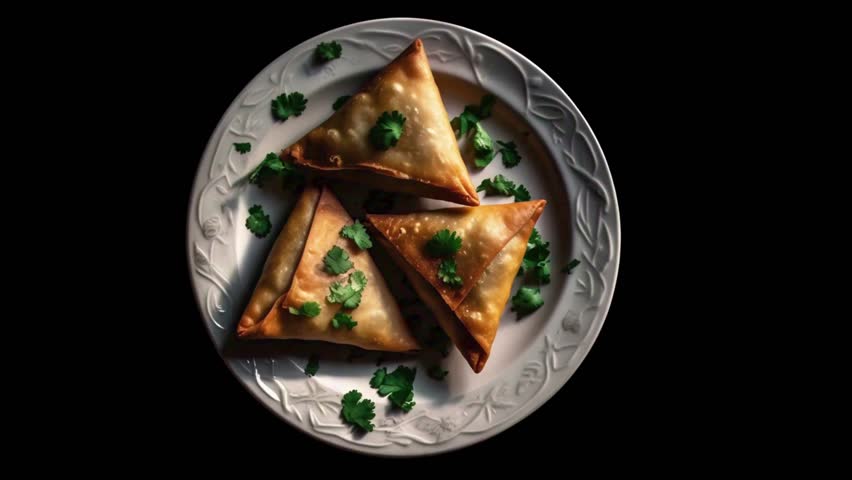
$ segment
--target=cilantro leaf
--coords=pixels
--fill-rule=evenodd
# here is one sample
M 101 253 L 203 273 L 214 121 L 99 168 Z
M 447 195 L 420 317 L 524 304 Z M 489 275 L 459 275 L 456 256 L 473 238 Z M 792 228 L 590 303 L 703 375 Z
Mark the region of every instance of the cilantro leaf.
M 537 228 L 533 228 L 533 230 L 528 241 L 528 247 L 529 249 L 529 244 L 538 244 L 542 243 L 543 240 L 539 232 L 538 232 Z
M 323 260 L 325 267 L 325 271 L 334 275 L 338 275 L 346 272 L 354 266 L 345 250 L 337 246 L 333 246 L 326 255 Z
M 489 94 L 485 94 L 482 98 L 479 105 L 466 105 L 464 111 L 459 116 L 452 119 L 451 124 L 453 130 L 457 132 L 457 138 L 461 138 L 477 124 L 481 121 L 489 117 L 496 101 L 496 96 Z
M 283 121 L 287 120 L 291 116 L 300 116 L 306 107 L 307 99 L 299 92 L 293 92 L 289 94 L 282 94 L 271 101 L 272 113 L 274 118 Z
M 576 267 L 580 264 L 580 260 L 579 260 L 575 258 L 571 260 L 568 264 L 564 266 L 561 270 L 562 273 L 570 274 L 573 270 Z
M 549 242 L 544 242 L 538 231 L 534 228 L 527 244 L 527 248 L 520 269 L 520 274 L 524 275 L 532 271 L 539 282 L 546 284 L 550 282 L 550 262 L 549 257 L 550 253 L 549 246 Z
M 339 311 L 332 319 L 332 324 L 333 328 L 338 329 L 344 326 L 349 330 L 352 330 L 359 322 L 353 321 L 352 316 Z
M 263 238 L 269 234 L 271 229 L 271 223 L 269 215 L 264 213 L 263 208 L 259 205 L 253 205 L 249 210 L 249 216 L 246 220 L 245 226 L 258 238 Z
M 349 283 L 344 285 L 339 282 L 334 282 L 329 286 L 330 292 L 326 299 L 330 303 L 337 303 L 342 304 L 343 308 L 348 309 L 354 309 L 360 305 L 361 297 L 362 292 L 367 283 L 367 279 L 364 273 L 356 270 L 349 277 Z
M 525 186 L 518 184 L 513 193 L 515 202 L 520 202 L 532 200 L 530 194 Z
M 497 175 L 492 179 L 486 179 L 482 181 L 475 191 L 484 191 L 489 195 L 498 194 L 508 196 L 513 195 L 516 187 L 515 183 L 501 175 Z
M 493 160 L 494 156 L 493 142 L 491 138 L 481 125 L 480 123 L 477 123 L 473 135 L 473 143 L 475 155 L 474 163 L 477 168 L 484 168 Z
M 289 312 L 294 315 L 304 316 L 313 318 L 320 314 L 321 310 L 321 306 L 317 302 L 309 301 L 311 302 L 306 302 L 300 307 L 298 309 L 294 307 L 289 307 Z
M 251 144 L 249 143 L 238 143 L 234 143 L 235 150 L 241 154 L 243 154 L 247 153 L 251 151 Z
M 485 94 L 481 99 L 477 114 L 480 120 L 483 120 L 491 116 L 491 112 L 496 101 L 496 97 L 491 94 Z
M 512 298 L 512 306 L 511 310 L 518 312 L 518 316 L 523 316 L 536 310 L 542 306 L 544 302 L 538 287 L 532 287 L 522 286 Z
M 351 95 L 343 95 L 345 96 L 338 97 L 333 104 L 333 110 L 336 111 L 340 109 L 351 97 Z
M 311 355 L 305 368 L 304 373 L 308 376 L 315 376 L 319 368 L 319 358 L 315 355 Z
M 375 416 L 374 410 L 375 406 L 374 402 L 368 399 L 361 400 L 362 394 L 356 390 L 352 390 L 344 395 L 341 402 L 342 406 L 341 413 L 345 422 L 356 426 L 367 432 L 373 431 L 374 425 L 370 422 Z
M 352 239 L 360 249 L 368 249 L 372 247 L 371 239 L 365 227 L 356 219 L 354 223 L 343 227 L 340 232 L 340 237 Z
M 504 166 L 510 168 L 517 166 L 519 164 L 522 157 L 518 152 L 516 144 L 512 141 L 504 142 L 498 140 L 497 143 L 500 147 L 499 152 L 501 155 Z
M 377 149 L 384 150 L 396 145 L 404 131 L 404 126 L 406 119 L 401 113 L 397 111 L 391 112 L 383 112 L 378 119 L 376 123 L 369 132 L 369 136 L 372 143 Z
M 444 283 L 454 288 L 462 287 L 462 279 L 457 274 L 456 270 L 457 266 L 454 259 L 445 259 L 441 261 L 438 270 L 438 278 Z
M 452 256 L 460 250 L 462 245 L 462 239 L 455 231 L 451 232 L 447 229 L 439 230 L 427 243 L 426 246 L 427 251 L 431 256 L 439 258 Z
M 539 282 L 543 284 L 550 284 L 550 277 L 551 273 L 550 270 L 551 262 L 549 258 L 545 260 L 537 263 L 535 267 L 534 272 Z
M 280 174 L 284 176 L 285 180 L 295 174 L 295 170 L 293 164 L 289 162 L 285 162 L 275 153 L 268 153 L 264 159 L 249 175 L 249 183 L 255 184 L 261 187 L 264 180 L 271 176 Z
M 477 192 L 481 191 L 485 191 L 487 195 L 493 195 L 514 196 L 515 202 L 527 201 L 531 199 L 530 193 L 525 186 L 519 184 L 517 185 L 512 181 L 502 175 L 497 175 L 492 179 L 484 179 L 477 188 Z
M 430 367 L 427 371 L 427 375 L 432 378 L 438 381 L 442 381 L 446 376 L 449 372 L 446 370 L 444 370 L 440 365 L 436 364 Z
M 386 368 L 382 368 L 378 369 L 374 372 L 373 376 L 370 381 L 370 386 L 373 388 L 379 388 L 382 384 L 387 373 Z
M 323 42 L 319 44 L 316 48 L 315 53 L 318 59 L 324 61 L 328 61 L 339 58 L 342 52 L 342 47 L 337 41 L 332 41 L 327 43 Z
M 457 138 L 463 137 L 479 122 L 479 118 L 474 111 L 476 107 L 474 106 L 468 105 L 460 115 L 451 120 L 451 126 L 457 134 Z
M 413 386 L 416 374 L 416 368 L 411 368 L 404 366 L 399 366 L 391 373 L 387 373 L 385 366 L 375 372 L 370 382 L 371 387 L 378 389 L 378 394 L 383 397 L 388 395 L 392 403 L 407 413 L 417 404 L 413 400 Z

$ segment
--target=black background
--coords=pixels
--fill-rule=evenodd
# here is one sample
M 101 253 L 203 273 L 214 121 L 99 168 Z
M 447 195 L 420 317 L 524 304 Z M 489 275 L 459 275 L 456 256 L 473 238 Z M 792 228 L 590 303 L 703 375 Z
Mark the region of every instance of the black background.
M 673 39 L 689 42 L 683 35 L 690 25 L 662 29 L 639 23 L 616 27 L 600 16 L 566 24 L 563 16 L 555 18 L 507 13 L 496 20 L 477 14 L 441 15 L 431 10 L 403 12 L 408 16 L 432 18 L 466 26 L 504 42 L 537 64 L 562 86 L 586 118 L 602 146 L 615 183 L 622 222 L 621 262 L 613 303 L 597 342 L 570 381 L 547 403 L 518 424 L 495 437 L 463 450 L 424 460 L 483 464 L 554 460 L 564 456 L 580 458 L 602 450 L 616 452 L 689 450 L 691 434 L 707 417 L 692 403 L 703 394 L 693 383 L 697 375 L 687 357 L 695 339 L 693 326 L 703 314 L 699 304 L 690 303 L 694 293 L 691 285 L 660 281 L 699 267 L 682 259 L 687 239 L 702 234 L 685 221 L 675 227 L 669 220 L 678 211 L 701 203 L 679 197 L 701 170 L 689 160 L 692 154 L 673 132 L 689 119 L 685 112 L 694 106 L 684 93 L 703 68 L 687 61 L 701 46 L 696 43 L 690 56 L 682 55 L 684 45 L 672 46 Z M 196 452 L 222 451 L 222 462 L 248 455 L 273 463 L 278 453 L 292 459 L 318 455 L 343 460 L 343 465 L 371 460 L 330 447 L 293 429 L 261 406 L 230 374 L 209 341 L 190 289 L 184 242 L 174 244 L 173 305 L 170 310 L 168 342 L 173 342 L 167 379 L 157 376 L 164 393 L 159 399 L 168 434 L 159 448 L 181 458 Z M 233 25 L 229 18 L 169 30 L 168 54 L 159 68 L 147 73 L 158 86 L 187 85 L 174 95 L 186 119 L 174 127 L 178 141 L 168 157 L 176 173 L 170 203 L 176 232 L 184 236 L 187 204 L 197 165 L 211 133 L 231 101 L 257 72 L 283 52 L 314 35 L 356 21 L 386 16 L 388 12 L 359 15 L 305 15 L 302 22 L 270 17 L 264 25 Z M 677 188 L 662 178 L 662 172 L 675 170 L 681 179 Z M 203 403 L 196 395 L 206 391 Z

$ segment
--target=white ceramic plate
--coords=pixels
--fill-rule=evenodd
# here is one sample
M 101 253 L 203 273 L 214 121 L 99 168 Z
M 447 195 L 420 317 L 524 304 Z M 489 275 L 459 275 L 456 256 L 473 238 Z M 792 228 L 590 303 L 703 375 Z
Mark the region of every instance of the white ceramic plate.
M 289 50 L 260 72 L 233 101 L 215 130 L 202 157 L 194 185 L 188 221 L 188 253 L 195 294 L 213 341 L 234 374 L 260 402 L 293 426 L 331 444 L 364 453 L 398 456 L 430 454 L 460 448 L 489 438 L 528 416 L 567 382 L 592 345 L 606 316 L 616 279 L 620 246 L 620 228 L 615 192 L 605 158 L 588 124 L 570 99 L 551 78 L 519 53 L 484 35 L 452 24 L 420 19 L 384 19 L 350 25 L 319 35 Z M 355 92 L 360 83 L 391 60 L 417 37 L 422 38 L 450 116 L 458 115 L 466 104 L 476 104 L 486 90 L 498 96 L 497 107 L 483 125 L 495 140 L 515 140 L 524 159 L 519 166 L 507 170 L 498 155 L 486 169 L 470 171 L 474 185 L 500 173 L 526 186 L 533 197 L 549 201 L 536 227 L 551 245 L 552 283 L 541 288 L 546 304 L 532 315 L 518 321 L 507 305 L 488 364 L 482 373 L 475 375 L 455 349 L 441 363 L 450 373 L 442 383 L 428 378 L 425 368 L 436 359 L 372 353 L 362 356 L 350 347 L 298 341 L 236 342 L 233 332 L 268 251 L 291 206 L 294 193 L 247 185 L 243 178 L 270 152 L 280 151 L 332 114 L 332 104 L 337 97 Z M 390 409 L 388 399 L 378 397 L 368 383 L 380 355 L 391 369 L 402 363 L 418 367 L 415 389 L 416 408 L 406 414 Z M 341 395 L 354 388 L 376 402 L 375 431 L 362 436 L 343 423 L 339 416 Z M 270 100 L 284 92 L 300 91 L 309 99 L 305 113 L 284 122 L 272 122 Z M 259 202 L 273 219 L 274 233 L 261 241 L 244 227 L 249 206 Z M 343 45 L 343 58 L 317 66 L 311 59 L 317 43 L 335 40 Z M 365 193 L 356 186 L 337 186 L 336 190 L 353 216 L 360 216 Z M 400 285 L 403 275 L 379 252 L 372 250 L 390 285 Z M 310 353 L 320 353 L 320 370 L 314 378 L 302 373 Z M 442 201 L 402 199 L 426 209 L 450 205 Z M 558 271 L 574 257 L 582 262 L 569 276 Z M 240 155 L 233 149 L 233 142 L 250 142 L 251 154 Z M 508 197 L 482 197 L 483 204 L 509 202 Z

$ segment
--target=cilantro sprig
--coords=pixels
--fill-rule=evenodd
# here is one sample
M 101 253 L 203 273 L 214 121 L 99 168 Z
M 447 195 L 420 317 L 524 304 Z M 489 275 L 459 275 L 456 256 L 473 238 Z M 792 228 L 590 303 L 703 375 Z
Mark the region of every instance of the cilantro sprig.
M 303 303 L 301 307 L 297 308 L 293 307 L 289 307 L 289 312 L 294 315 L 310 317 L 311 318 L 315 317 L 320 314 L 321 310 L 320 304 L 316 302 L 311 301 Z
M 546 284 L 550 282 L 550 257 L 549 242 L 544 242 L 539 232 L 534 228 L 527 244 L 527 249 L 521 264 L 520 273 L 522 275 L 532 272 L 534 277 L 541 283 Z
M 454 259 L 443 259 L 439 265 L 438 274 L 439 279 L 444 283 L 454 288 L 458 288 L 462 286 L 462 278 L 456 273 L 457 266 Z
M 515 183 L 502 175 L 499 174 L 492 179 L 484 179 L 477 188 L 477 192 L 483 191 L 488 195 L 496 195 L 494 194 L 509 196 L 513 195 L 516 188 Z
M 372 128 L 369 133 L 370 140 L 374 147 L 381 150 L 386 150 L 393 146 L 396 146 L 404 131 L 404 126 L 406 119 L 401 113 L 396 110 L 392 112 L 383 112 L 379 117 L 376 123 Z
M 328 61 L 336 59 L 340 57 L 342 52 L 342 47 L 337 41 L 332 41 L 327 43 L 325 42 L 320 43 L 316 48 L 315 53 L 317 58 L 322 61 Z
M 537 287 L 522 286 L 512 298 L 512 305 L 511 310 L 517 312 L 519 316 L 523 316 L 533 312 L 542 306 L 544 302 L 539 288 Z
M 417 404 L 413 400 L 414 392 L 413 392 L 416 373 L 416 368 L 411 368 L 404 366 L 398 366 L 393 372 L 389 373 L 385 367 L 376 370 L 370 381 L 370 386 L 374 388 L 378 389 L 378 394 L 383 397 L 388 396 L 392 403 L 407 413 Z
M 307 376 L 315 376 L 318 371 L 319 367 L 319 357 L 316 355 L 310 355 L 308 362 L 305 367 L 304 372 Z
M 245 225 L 257 238 L 264 238 L 271 232 L 271 223 L 269 215 L 264 213 L 262 206 L 258 205 L 254 205 L 249 208 L 249 216 L 247 217 Z
M 375 406 L 374 402 L 368 399 L 362 399 L 362 394 L 356 390 L 352 390 L 344 395 L 341 402 L 342 407 L 341 412 L 344 421 L 361 429 L 367 432 L 373 431 L 374 425 L 370 422 L 375 416 L 374 410 Z
M 352 316 L 348 314 L 341 312 L 337 312 L 332 319 L 332 327 L 336 329 L 344 327 L 351 331 L 356 325 L 357 327 L 358 322 L 353 320 Z
M 481 125 L 480 123 L 477 123 L 473 135 L 473 144 L 475 156 L 474 161 L 475 166 L 479 168 L 483 168 L 490 164 L 494 157 L 494 151 L 493 142 L 491 138 Z
M 477 188 L 477 192 L 483 191 L 488 195 L 493 195 L 514 196 L 515 202 L 527 201 L 531 199 L 530 193 L 525 186 L 519 184 L 517 185 L 512 181 L 502 175 L 497 174 L 493 179 L 484 179 Z
M 512 141 L 504 142 L 498 140 L 497 144 L 501 147 L 498 152 L 500 153 L 504 166 L 508 168 L 512 168 L 518 165 L 522 157 L 518 152 L 516 144 Z
M 353 224 L 344 226 L 340 232 L 340 237 L 352 239 L 360 249 L 368 249 L 372 247 L 371 239 L 366 229 L 363 224 L 362 225 L 358 219 Z
M 572 273 L 573 269 L 579 265 L 581 261 L 575 258 L 574 258 L 566 265 L 561 269 L 561 272 L 564 273 L 568 274 Z
M 543 240 L 538 230 L 534 228 L 527 243 L 527 248 L 518 274 L 523 276 L 530 274 L 540 284 L 546 284 L 550 282 L 551 274 L 551 264 L 549 247 L 550 243 Z M 544 303 L 539 287 L 522 286 L 512 298 L 512 310 L 518 312 L 519 318 L 539 309 Z
M 283 161 L 278 154 L 272 152 L 267 154 L 263 161 L 249 174 L 249 183 L 255 184 L 262 187 L 264 181 L 268 178 L 275 175 L 281 175 L 285 181 L 297 174 L 292 163 Z
M 340 109 L 351 97 L 351 95 L 345 95 L 337 98 L 333 104 L 333 110 L 336 111 Z
M 496 101 L 496 96 L 489 94 L 485 94 L 481 99 L 479 105 L 466 105 L 464 111 L 459 116 L 452 119 L 451 124 L 452 128 L 457 132 L 457 137 L 460 138 L 464 136 L 477 124 L 481 121 L 489 117 Z
M 326 273 L 327 272 L 334 275 L 338 275 L 344 273 L 353 267 L 354 265 L 350 260 L 350 258 L 346 251 L 338 246 L 333 246 L 323 259 Z
M 442 282 L 454 288 L 459 288 L 462 284 L 462 279 L 457 273 L 457 266 L 455 260 L 450 258 L 460 250 L 462 245 L 462 239 L 455 231 L 451 232 L 446 228 L 435 233 L 431 239 L 427 242 L 425 247 L 427 252 L 430 256 L 443 259 L 439 265 L 437 275 Z
M 450 232 L 447 228 L 439 231 L 427 242 L 426 247 L 427 251 L 431 256 L 439 258 L 445 257 L 449 257 L 457 253 L 461 249 L 462 243 L 462 238 L 454 231 Z
M 516 187 L 513 193 L 515 203 L 516 202 L 520 202 L 532 200 L 530 194 L 526 187 L 520 184 L 516 186 Z
M 300 116 L 306 108 L 307 100 L 301 92 L 292 92 L 289 94 L 282 94 L 272 100 L 271 106 L 273 117 L 278 120 L 285 121 L 292 116 Z
M 342 304 L 343 308 L 348 309 L 352 309 L 356 308 L 360 305 L 361 295 L 367 283 L 366 275 L 362 272 L 357 270 L 350 275 L 348 284 L 343 284 L 340 282 L 333 282 L 329 288 L 330 292 L 326 299 L 330 303 Z

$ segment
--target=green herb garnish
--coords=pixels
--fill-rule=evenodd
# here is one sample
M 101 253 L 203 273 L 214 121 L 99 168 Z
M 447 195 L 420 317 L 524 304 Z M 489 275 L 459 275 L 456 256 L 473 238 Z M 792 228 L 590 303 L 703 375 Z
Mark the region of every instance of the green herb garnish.
M 404 126 L 406 119 L 401 113 L 397 111 L 391 112 L 383 112 L 378 119 L 376 123 L 369 132 L 369 136 L 372 143 L 377 149 L 385 150 L 397 144 L 404 130 Z
M 512 298 L 512 311 L 516 311 L 521 316 L 528 314 L 536 310 L 542 306 L 544 302 L 538 287 L 532 287 L 522 286 Z
M 348 309 L 353 309 L 359 306 L 362 292 L 367 283 L 367 279 L 364 273 L 356 270 L 349 277 L 349 283 L 345 285 L 339 282 L 334 282 L 329 286 L 330 292 L 327 298 L 327 302 L 342 304 L 343 308 Z
M 476 167 L 480 168 L 484 168 L 493 160 L 494 156 L 493 142 L 491 138 L 481 125 L 480 123 L 477 123 L 473 135 L 473 143 L 475 156 L 474 161 Z
M 253 205 L 249 210 L 249 216 L 246 220 L 245 226 L 258 238 L 263 238 L 269 234 L 271 229 L 271 223 L 269 215 L 264 213 L 263 208 L 259 205 Z
M 294 167 L 290 162 L 285 162 L 275 153 L 268 153 L 264 159 L 249 175 L 249 183 L 255 184 L 261 187 L 265 179 L 275 175 L 282 175 L 286 180 L 296 173 Z
M 289 312 L 294 315 L 304 316 L 309 317 L 315 317 L 320 314 L 321 310 L 320 304 L 316 302 L 311 301 L 309 302 L 305 302 L 301 307 L 297 308 L 293 307 L 289 307 Z
M 293 92 L 289 94 L 283 94 L 272 100 L 272 113 L 275 118 L 282 121 L 286 120 L 291 116 L 300 116 L 306 108 L 307 99 L 300 92 Z
M 344 395 L 341 402 L 342 405 L 341 414 L 345 422 L 353 425 L 367 432 L 373 431 L 374 425 L 370 422 L 375 416 L 374 410 L 375 406 L 374 402 L 368 399 L 362 399 L 362 394 L 356 390 L 352 390 Z
M 462 279 L 458 276 L 456 271 L 457 267 L 456 263 L 454 259 L 445 259 L 441 261 L 438 270 L 438 278 L 444 283 L 454 288 L 462 287 Z
M 484 179 L 477 188 L 477 192 L 484 191 L 489 195 L 499 194 L 500 195 L 509 196 L 513 195 L 516 187 L 515 183 L 501 175 L 497 175 L 492 179 Z
M 530 192 L 522 185 L 517 185 L 512 181 L 502 175 L 497 175 L 492 179 L 484 179 L 476 189 L 478 192 L 483 191 L 488 195 L 493 195 L 514 196 L 515 202 L 527 201 L 531 199 Z
M 562 273 L 570 274 L 574 268 L 578 266 L 581 262 L 577 259 L 576 258 L 571 260 L 568 264 L 564 266 L 561 270 Z
M 344 273 L 353 267 L 353 264 L 350 260 L 349 256 L 345 250 L 337 246 L 333 246 L 326 255 L 323 260 L 326 272 L 334 275 L 338 275 Z
M 457 132 L 457 138 L 463 137 L 480 121 L 474 110 L 476 106 L 467 106 L 463 112 L 457 117 L 451 120 L 452 129 Z
M 392 403 L 407 413 L 417 404 L 413 400 L 413 385 L 416 374 L 416 368 L 411 368 L 404 366 L 399 366 L 391 373 L 387 373 L 385 366 L 375 371 L 370 383 L 371 387 L 378 389 L 378 394 L 383 397 L 388 395 Z
M 525 186 L 518 184 L 513 193 L 515 202 L 520 202 L 532 200 L 530 194 Z
M 539 282 L 546 284 L 550 282 L 550 262 L 549 257 L 550 253 L 549 246 L 549 242 L 544 242 L 538 231 L 534 228 L 527 244 L 527 248 L 520 270 L 520 274 L 524 275 L 531 271 Z
M 444 229 L 439 231 L 427 242 L 426 247 L 428 253 L 432 256 L 437 258 L 448 257 L 453 255 L 459 251 L 462 245 L 462 239 L 455 231 L 451 232 L 447 229 Z
M 496 97 L 490 94 L 486 94 L 481 98 L 480 105 L 466 105 L 464 111 L 459 116 L 452 119 L 451 124 L 453 130 L 457 132 L 458 138 L 461 138 L 477 124 L 491 115 L 491 111 L 496 101 Z
M 512 141 L 504 142 L 498 140 L 497 143 L 500 147 L 499 152 L 501 155 L 504 166 L 508 168 L 511 168 L 518 165 L 522 157 L 518 152 L 516 144 Z
M 345 326 L 347 329 L 352 330 L 359 322 L 353 321 L 352 316 L 342 312 L 337 312 L 332 319 L 332 324 L 333 328 L 338 329 Z
M 323 42 L 319 44 L 316 48 L 315 53 L 318 59 L 324 61 L 328 61 L 339 58 L 342 52 L 342 47 L 337 41 L 332 41 L 327 43 Z
M 311 355 L 305 368 L 304 373 L 308 376 L 315 376 L 319 368 L 319 358 L 315 355 Z
M 351 97 L 351 95 L 343 95 L 345 96 L 338 97 L 333 104 L 333 110 L 336 111 L 340 109 Z
M 344 226 L 340 232 L 340 237 L 352 239 L 360 249 L 368 249 L 372 247 L 371 239 L 366 229 L 363 224 L 362 225 L 358 219 L 353 224 Z

